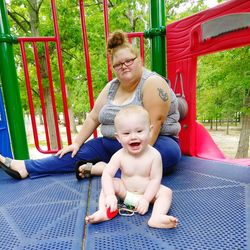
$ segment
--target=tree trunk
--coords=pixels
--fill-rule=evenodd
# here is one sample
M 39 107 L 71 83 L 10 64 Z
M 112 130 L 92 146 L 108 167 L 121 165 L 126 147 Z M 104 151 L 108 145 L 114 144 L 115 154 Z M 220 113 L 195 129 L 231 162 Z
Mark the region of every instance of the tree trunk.
M 237 152 L 235 158 L 248 158 L 249 143 L 250 129 L 250 116 L 248 115 L 242 115 L 242 129 L 240 135 L 238 147 Z
M 246 113 L 246 114 L 243 113 L 241 117 L 242 125 L 242 130 L 241 130 L 239 142 L 237 152 L 235 158 L 248 158 L 249 145 L 250 129 L 250 114 Z M 245 100 L 245 107 L 250 107 L 250 92 L 248 92 L 246 97 Z
M 226 135 L 229 135 L 229 117 L 227 120 L 226 133 Z
M 49 88 L 46 84 L 44 85 L 45 82 L 47 82 L 48 76 L 47 67 L 46 63 L 45 56 L 42 52 L 42 54 L 39 53 L 38 58 L 39 56 L 39 61 L 42 81 L 43 85 L 43 89 L 46 113 L 47 117 L 48 127 L 50 142 L 51 149 L 58 149 L 58 145 L 56 135 L 54 116 L 52 107 L 52 103 L 51 96 Z M 29 0 L 30 8 L 29 7 L 30 20 L 31 32 L 32 36 L 37 37 L 39 36 L 39 10 L 43 0 Z
M 68 109 L 68 110 L 70 122 L 70 127 L 71 133 L 77 133 L 77 128 L 76 127 L 75 120 L 73 112 L 71 108 Z
M 211 119 L 210 122 L 210 130 L 213 130 L 213 119 Z
M 58 145 L 56 135 L 55 124 L 54 119 L 54 115 L 53 113 L 52 102 L 49 87 L 43 87 L 44 96 L 45 100 L 46 116 L 48 125 L 48 129 L 49 133 L 50 143 L 51 149 L 58 149 Z M 61 140 L 60 137 L 59 139 Z
M 39 125 L 43 125 L 44 124 L 43 121 L 41 112 L 40 109 L 38 113 L 39 121 Z

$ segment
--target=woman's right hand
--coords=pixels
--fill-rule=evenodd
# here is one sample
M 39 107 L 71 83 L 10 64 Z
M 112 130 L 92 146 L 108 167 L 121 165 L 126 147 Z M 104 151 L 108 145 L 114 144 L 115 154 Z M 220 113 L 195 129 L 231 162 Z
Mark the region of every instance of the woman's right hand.
M 65 154 L 69 152 L 72 152 L 71 157 L 73 158 L 76 154 L 78 151 L 80 147 L 78 143 L 72 143 L 72 144 L 65 147 L 59 150 L 56 154 L 57 157 L 58 155 L 60 159 L 64 154 Z

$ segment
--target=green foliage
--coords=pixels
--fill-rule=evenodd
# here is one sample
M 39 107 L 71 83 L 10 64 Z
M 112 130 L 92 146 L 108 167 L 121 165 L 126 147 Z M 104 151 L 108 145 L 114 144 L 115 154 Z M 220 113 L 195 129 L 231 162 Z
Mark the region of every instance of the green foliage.
M 245 107 L 245 99 L 249 90 L 250 84 L 249 65 L 250 61 L 249 56 L 249 46 L 240 48 L 200 57 L 198 65 L 197 94 L 197 107 L 198 119 L 206 118 L 211 119 L 219 118 L 224 119 L 232 119 L 237 112 L 241 112 L 248 113 L 250 109 Z
M 229 117 L 239 111 L 247 113 L 249 109 L 244 104 L 244 98 L 249 90 L 250 71 L 248 67 L 250 58 L 250 48 L 247 47 L 206 56 L 200 58 L 198 67 L 197 94 L 197 106 L 198 120 L 206 116 L 207 119 Z M 65 82 L 67 86 L 68 101 L 76 116 L 83 115 L 89 111 L 89 106 L 87 80 L 78 1 L 74 0 L 61 0 L 56 2 L 62 52 Z M 107 69 L 105 36 L 103 20 L 103 6 L 102 1 L 84 0 L 91 70 L 91 75 L 95 99 L 107 81 Z M 30 4 L 34 4 L 38 8 L 39 18 L 38 26 L 39 36 L 54 36 L 53 24 L 51 14 L 50 1 L 36 0 L 11 0 L 7 7 L 10 14 L 10 23 L 12 34 L 19 36 L 31 36 L 31 18 L 29 14 Z M 127 32 L 142 31 L 149 28 L 149 0 L 134 0 L 128 1 L 114 0 L 109 2 L 109 31 L 111 32 L 117 29 L 121 29 Z M 167 0 L 166 5 L 166 21 L 169 23 L 191 15 L 206 8 L 205 1 L 199 0 Z M 40 107 L 39 93 L 31 45 L 26 47 L 33 93 L 36 107 Z M 51 64 L 55 89 L 56 99 L 61 100 L 60 87 L 60 80 L 57 62 L 55 43 L 50 43 L 49 47 L 51 54 Z M 15 55 L 21 92 L 21 96 L 24 110 L 28 109 L 23 70 L 19 47 L 15 46 Z M 148 40 L 145 41 L 146 66 L 150 68 L 150 44 Z M 39 54 L 45 53 L 43 46 L 38 45 Z M 62 111 L 62 103 L 58 101 L 59 111 Z M 43 83 L 48 84 L 46 78 Z
M 170 0 L 166 1 L 166 18 L 167 24 L 171 23 L 177 20 L 179 20 L 194 14 L 205 9 L 207 9 L 207 7 L 204 1 L 202 0 L 188 0 L 190 1 L 184 0 Z

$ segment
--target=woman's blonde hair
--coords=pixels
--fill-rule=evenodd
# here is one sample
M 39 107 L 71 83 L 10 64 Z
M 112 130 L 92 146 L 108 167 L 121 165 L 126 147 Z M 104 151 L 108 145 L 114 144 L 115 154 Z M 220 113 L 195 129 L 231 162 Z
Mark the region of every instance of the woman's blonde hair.
M 119 30 L 116 31 L 110 34 L 107 43 L 107 50 L 110 56 L 111 60 L 112 61 L 113 61 L 113 57 L 117 50 L 124 48 L 128 48 L 131 52 L 137 56 L 138 56 L 138 52 L 137 51 L 128 41 L 127 36 L 123 31 Z

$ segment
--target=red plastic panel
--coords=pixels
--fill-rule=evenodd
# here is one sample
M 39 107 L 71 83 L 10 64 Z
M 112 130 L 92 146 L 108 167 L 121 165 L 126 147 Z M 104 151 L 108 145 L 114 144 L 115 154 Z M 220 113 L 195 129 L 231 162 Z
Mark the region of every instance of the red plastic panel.
M 203 55 L 238 47 L 245 46 L 250 44 L 250 27 L 246 26 L 249 20 L 250 4 L 250 0 L 232 0 L 219 5 L 215 7 L 201 12 L 167 26 L 166 32 L 167 40 L 167 61 L 168 77 L 173 84 L 178 73 L 182 73 L 185 94 L 188 104 L 188 116 L 181 122 L 182 128 L 180 135 L 181 148 L 183 153 L 192 156 L 198 156 L 205 155 L 213 159 L 218 157 L 212 153 L 204 152 L 206 147 L 217 147 L 216 145 L 204 144 L 206 142 L 211 142 L 212 139 L 208 133 L 201 133 L 196 121 L 196 85 L 197 63 L 197 57 Z M 210 34 L 216 34 L 215 37 L 205 37 L 209 39 L 204 39 L 204 27 L 208 24 L 216 20 L 228 21 L 231 17 L 231 20 L 237 18 L 241 19 L 241 24 L 236 25 L 228 23 L 221 25 L 221 29 L 213 30 Z M 244 13 L 244 22 L 242 21 L 240 13 Z M 219 158 L 225 159 L 222 153 Z M 180 89 L 176 88 L 176 93 L 180 92 Z M 214 148 L 213 152 L 218 149 Z M 203 144 L 199 143 L 203 140 Z

